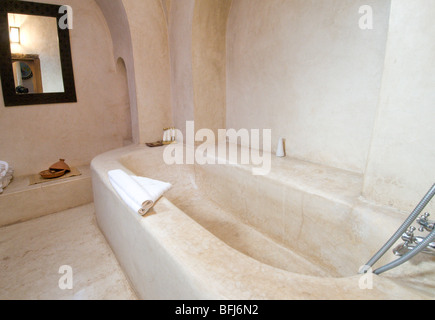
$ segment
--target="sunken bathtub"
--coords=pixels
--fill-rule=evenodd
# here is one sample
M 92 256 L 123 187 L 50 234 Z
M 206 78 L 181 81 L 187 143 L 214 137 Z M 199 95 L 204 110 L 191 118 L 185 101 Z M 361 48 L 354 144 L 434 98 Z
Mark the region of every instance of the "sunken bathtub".
M 433 260 L 420 258 L 378 276 L 369 274 L 362 276 L 357 272 L 385 242 L 403 221 L 404 215 L 389 208 L 373 206 L 360 197 L 362 177 L 356 174 L 290 159 L 272 157 L 271 170 L 267 176 L 253 175 L 249 165 L 167 165 L 163 160 L 164 147 L 151 148 L 141 145 L 134 145 L 100 155 L 93 160 L 91 166 L 97 222 L 139 297 L 143 299 L 199 299 L 203 300 L 298 299 L 431 299 L 435 298 Z M 108 171 L 120 168 L 130 175 L 142 176 L 171 183 L 171 187 L 144 218 L 124 204 L 109 181 Z M 379 264 L 395 259 L 387 254 Z

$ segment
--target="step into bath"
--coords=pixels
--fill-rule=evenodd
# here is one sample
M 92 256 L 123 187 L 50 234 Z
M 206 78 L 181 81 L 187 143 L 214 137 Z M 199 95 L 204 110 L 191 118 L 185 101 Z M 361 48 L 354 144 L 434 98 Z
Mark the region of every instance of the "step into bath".
M 33 185 L 29 185 L 30 176 L 15 177 L 8 187 L 4 191 L 0 196 L 0 227 L 25 221 L 90 203 L 93 201 L 92 187 L 90 170 L 89 166 L 79 166 L 76 168 L 80 171 L 81 175 L 59 180 L 55 180 Z

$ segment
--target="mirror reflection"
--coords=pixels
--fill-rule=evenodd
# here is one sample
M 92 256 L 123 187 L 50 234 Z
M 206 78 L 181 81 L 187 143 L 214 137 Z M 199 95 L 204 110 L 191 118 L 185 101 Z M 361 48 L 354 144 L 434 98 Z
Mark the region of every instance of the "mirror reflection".
M 28 62 L 20 61 L 20 59 L 17 60 L 13 58 L 12 61 L 14 77 L 15 86 L 17 94 L 42 93 L 42 83 L 40 73 L 40 67 L 34 61 Z
M 8 13 L 8 19 L 10 34 L 10 41 L 13 71 L 16 91 L 17 94 L 46 93 L 63 93 L 64 89 L 57 26 L 57 21 L 55 17 Z

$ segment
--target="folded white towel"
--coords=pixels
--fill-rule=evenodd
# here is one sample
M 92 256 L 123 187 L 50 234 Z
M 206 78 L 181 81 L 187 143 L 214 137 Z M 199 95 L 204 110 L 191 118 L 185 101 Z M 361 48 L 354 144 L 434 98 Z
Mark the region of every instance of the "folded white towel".
M 4 161 L 0 161 L 0 194 L 3 193 L 5 187 L 6 188 L 8 186 L 12 179 L 14 170 L 10 167 L 8 163 Z
M 143 216 L 153 207 L 155 203 L 163 194 L 165 192 L 170 189 L 172 185 L 169 183 L 164 182 L 143 177 L 131 176 L 121 170 L 113 170 L 108 172 L 110 182 L 114 188 L 126 204 L 136 212 Z

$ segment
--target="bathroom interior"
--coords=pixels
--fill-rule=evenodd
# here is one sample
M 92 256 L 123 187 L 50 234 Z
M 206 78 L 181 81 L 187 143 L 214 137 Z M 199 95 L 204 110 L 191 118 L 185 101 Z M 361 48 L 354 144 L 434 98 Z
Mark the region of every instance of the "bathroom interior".
M 353 277 L 348 270 L 331 281 L 330 273 L 318 287 L 311 274 L 298 278 L 278 270 L 272 281 L 262 280 L 263 296 L 248 277 L 237 281 L 240 296 L 227 295 L 223 285 L 211 285 L 218 293 L 213 295 L 200 285 L 185 293 L 180 289 L 190 278 L 186 277 L 172 285 L 145 282 L 145 289 L 137 287 L 135 266 L 129 272 L 128 252 L 116 245 L 108 234 L 116 225 L 102 231 L 106 222 L 96 219 L 96 206 L 104 207 L 104 197 L 96 185 L 106 188 L 109 184 L 94 180 L 103 171 L 116 162 L 106 154 L 118 156 L 120 150 L 143 153 L 142 163 L 132 156 L 123 157 L 122 165 L 146 166 L 148 153 L 157 153 L 163 148 L 148 148 L 146 143 L 162 140 L 162 128 L 174 127 L 186 134 L 186 123 L 194 121 L 196 129 L 208 128 L 217 134 L 219 129 L 271 129 L 272 167 L 278 166 L 285 183 L 314 197 L 332 197 L 338 201 L 324 210 L 320 201 L 305 206 L 317 211 L 305 219 L 314 223 L 313 231 L 304 226 L 304 233 L 319 232 L 315 221 L 333 219 L 335 207 L 342 220 L 327 231 L 332 237 L 343 232 L 358 239 L 375 234 L 381 241 L 366 246 L 362 243 L 346 253 L 363 266 L 410 214 L 434 183 L 435 93 L 435 0 L 42 0 L 37 2 L 73 8 L 69 31 L 71 65 L 75 95 L 71 100 L 37 100 L 21 105 L 10 105 L 4 92 L 0 98 L 0 160 L 13 168 L 13 178 L 0 195 L 0 299 L 92 299 L 215 298 L 269 299 L 318 298 L 435 299 L 435 257 L 422 253 L 404 264 L 413 266 L 396 273 L 385 283 L 388 274 L 376 276 L 381 282 L 379 291 L 356 288 L 357 294 L 346 295 L 353 282 L 358 288 L 358 268 Z M 80 173 L 76 176 L 30 184 L 29 179 L 59 160 L 63 159 Z M 35 54 L 26 42 L 49 37 L 46 32 L 26 38 L 25 22 L 15 17 L 16 27 L 20 27 L 20 44 L 5 44 L 16 54 Z M 306 292 L 268 296 L 265 292 L 284 279 L 301 287 L 307 281 Z M 140 218 L 144 228 L 159 227 L 159 211 L 171 206 L 162 198 L 153 215 Z M 62 266 L 72 266 L 74 278 L 74 288 L 61 288 Z M 43 84 L 56 92 L 70 91 L 70 83 L 64 82 L 65 88 L 55 87 L 62 79 L 50 76 L 51 83 Z M 280 137 L 285 139 L 285 157 L 278 159 L 275 154 Z M 344 289 L 328 297 L 325 289 L 342 285 Z M 192 241 L 216 243 L 210 234 L 204 233 L 204 237 Z M 435 200 L 428 203 L 423 212 L 435 213 Z M 300 164 L 302 178 L 293 176 L 294 163 Z M 229 184 L 238 185 L 245 177 L 237 173 Z M 273 193 L 275 185 L 265 182 L 265 193 Z M 235 188 L 234 199 L 248 196 Z M 349 211 L 342 210 L 341 201 L 349 202 Z M 262 212 L 276 209 L 274 205 L 264 205 Z M 258 261 L 258 270 L 270 270 Z M 51 96 L 48 90 L 34 95 Z M 142 172 L 153 174 L 153 170 L 143 168 Z M 275 233 L 266 239 L 274 242 Z M 226 247 L 221 251 L 236 254 Z M 200 237 L 204 232 L 190 235 Z

